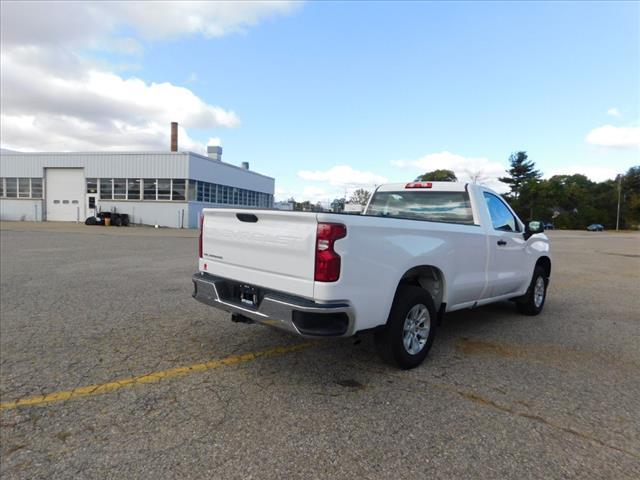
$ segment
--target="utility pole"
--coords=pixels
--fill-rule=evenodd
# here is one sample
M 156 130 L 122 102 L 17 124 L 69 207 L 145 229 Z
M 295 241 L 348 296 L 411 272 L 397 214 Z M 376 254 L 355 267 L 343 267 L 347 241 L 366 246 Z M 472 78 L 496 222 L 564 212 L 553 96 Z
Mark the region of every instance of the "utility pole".
M 619 229 L 620 209 L 621 188 L 621 186 L 622 174 L 618 174 L 617 178 L 618 180 L 618 197 L 617 210 L 616 227 L 616 231 L 620 230 Z

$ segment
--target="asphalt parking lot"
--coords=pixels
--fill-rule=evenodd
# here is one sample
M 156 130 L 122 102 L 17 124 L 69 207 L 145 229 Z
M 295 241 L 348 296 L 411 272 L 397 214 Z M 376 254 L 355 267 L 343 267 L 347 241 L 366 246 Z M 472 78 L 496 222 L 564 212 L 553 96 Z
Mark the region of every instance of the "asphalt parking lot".
M 1 474 L 2 478 L 410 478 L 640 478 L 640 233 L 550 232 L 554 257 L 552 280 L 545 310 L 540 317 L 522 317 L 507 303 L 446 315 L 427 362 L 412 371 L 397 371 L 378 361 L 371 338 L 309 342 L 265 327 L 231 323 L 227 316 L 192 300 L 190 276 L 196 268 L 196 232 L 163 229 L 87 227 L 83 225 L 8 223 L 1 224 L 0 411 Z

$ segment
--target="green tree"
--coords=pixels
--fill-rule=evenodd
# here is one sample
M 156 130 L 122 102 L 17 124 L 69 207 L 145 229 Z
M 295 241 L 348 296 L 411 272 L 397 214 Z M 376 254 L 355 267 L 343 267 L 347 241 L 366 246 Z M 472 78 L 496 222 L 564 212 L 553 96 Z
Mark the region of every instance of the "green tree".
M 350 198 L 349 202 L 357 204 L 364 206 L 368 203 L 371 194 L 368 190 L 360 188 L 354 191 Z
M 517 198 L 511 197 L 510 204 L 523 220 L 530 218 L 553 222 L 557 229 L 583 229 L 591 223 L 601 223 L 607 228 L 615 228 L 616 220 L 619 182 L 612 179 L 601 182 L 594 182 L 580 173 L 571 175 L 557 175 L 545 180 L 531 180 L 523 185 Z M 629 169 L 623 177 L 621 183 L 621 195 L 620 224 L 621 228 L 634 228 L 640 225 L 640 165 Z
M 636 227 L 640 226 L 640 165 L 630 167 L 622 179 L 621 186 L 621 216 L 624 221 L 625 226 L 630 227 Z
M 516 199 L 519 197 L 523 189 L 531 189 L 533 184 L 537 183 L 541 177 L 541 173 L 535 169 L 535 165 L 533 161 L 528 160 L 528 154 L 524 151 L 518 151 L 510 155 L 509 159 L 510 169 L 505 172 L 509 175 L 498 180 L 509 185 L 512 197 Z
M 345 211 L 344 210 L 345 202 L 345 198 L 339 198 L 341 199 L 335 198 L 331 203 L 331 209 L 332 211 L 337 213 Z
M 433 171 L 427 172 L 417 177 L 414 181 L 447 181 L 456 182 L 457 178 L 455 174 L 452 170 L 444 169 L 438 169 Z

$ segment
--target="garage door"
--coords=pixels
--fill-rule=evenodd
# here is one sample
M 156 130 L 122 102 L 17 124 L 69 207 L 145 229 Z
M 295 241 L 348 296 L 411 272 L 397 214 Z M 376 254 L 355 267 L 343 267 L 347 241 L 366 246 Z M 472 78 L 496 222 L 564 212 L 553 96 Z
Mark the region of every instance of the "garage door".
M 69 221 L 84 220 L 84 173 L 83 169 L 73 169 L 54 168 L 46 170 L 46 219 L 50 221 Z

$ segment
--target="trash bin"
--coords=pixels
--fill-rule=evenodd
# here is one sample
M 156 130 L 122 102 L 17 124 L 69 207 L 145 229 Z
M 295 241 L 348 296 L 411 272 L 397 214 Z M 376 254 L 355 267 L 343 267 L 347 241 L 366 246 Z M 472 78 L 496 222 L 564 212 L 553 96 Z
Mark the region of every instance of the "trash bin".
M 111 224 L 111 218 L 109 217 L 104 217 L 104 225 L 106 226 L 110 226 Z

